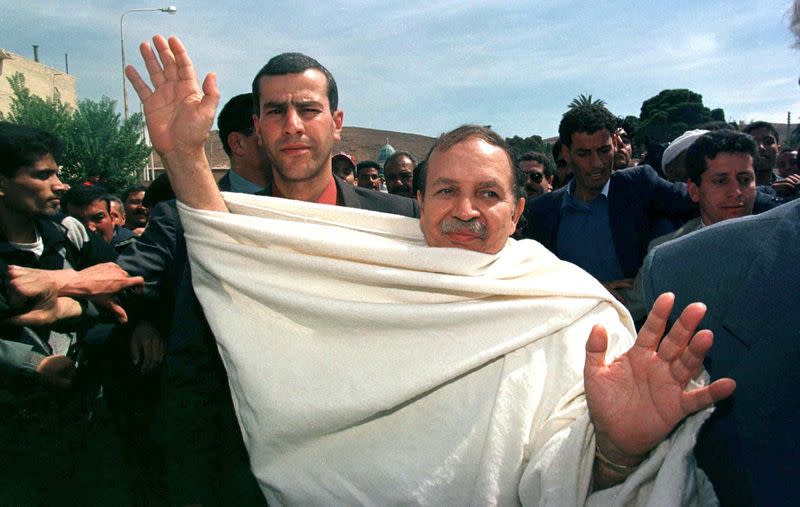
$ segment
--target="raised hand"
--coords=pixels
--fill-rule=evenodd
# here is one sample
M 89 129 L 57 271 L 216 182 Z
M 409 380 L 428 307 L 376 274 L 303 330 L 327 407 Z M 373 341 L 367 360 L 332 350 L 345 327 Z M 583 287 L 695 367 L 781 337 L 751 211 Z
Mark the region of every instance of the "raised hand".
M 147 126 L 153 146 L 161 155 L 167 155 L 177 149 L 188 151 L 202 150 L 212 125 L 219 98 L 215 75 L 211 73 L 206 76 L 201 90 L 195 69 L 182 43 L 175 37 L 170 37 L 168 41 L 156 34 L 153 38 L 154 51 L 148 43 L 141 43 L 140 50 L 153 87 L 152 91 L 133 66 L 129 66 L 124 70 L 143 104 Z
M 707 386 L 686 392 L 685 387 L 701 370 L 704 357 L 713 344 L 713 334 L 707 330 L 695 331 L 706 312 L 706 306 L 698 302 L 687 306 L 668 334 L 661 341 L 674 301 L 674 294 L 664 293 L 656 301 L 633 347 L 610 364 L 606 364 L 607 334 L 602 326 L 594 326 L 587 342 L 584 372 L 585 391 L 590 415 L 596 430 L 597 444 L 603 455 L 615 463 L 626 466 L 636 465 L 687 416 L 731 395 L 736 387 L 732 379 L 720 379 Z
M 153 87 L 152 91 L 132 65 L 126 68 L 126 75 L 132 84 L 144 106 L 146 123 L 154 149 L 161 155 L 177 199 L 194 208 L 221 211 L 227 211 L 212 174 L 204 149 L 220 98 L 213 72 L 206 76 L 201 90 L 193 65 L 182 43 L 175 37 L 170 37 L 168 41 L 158 34 L 152 38 L 156 54 L 147 43 L 142 43 L 140 49 Z

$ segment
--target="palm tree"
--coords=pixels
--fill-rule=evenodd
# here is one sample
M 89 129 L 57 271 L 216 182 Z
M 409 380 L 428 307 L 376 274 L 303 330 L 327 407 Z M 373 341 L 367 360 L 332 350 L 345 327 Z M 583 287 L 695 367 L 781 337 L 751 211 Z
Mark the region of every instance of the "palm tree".
M 574 109 L 579 107 L 590 106 L 605 106 L 606 102 L 604 100 L 600 99 L 593 100 L 591 94 L 587 95 L 581 94 L 578 97 L 574 98 L 570 104 L 568 105 L 569 109 Z

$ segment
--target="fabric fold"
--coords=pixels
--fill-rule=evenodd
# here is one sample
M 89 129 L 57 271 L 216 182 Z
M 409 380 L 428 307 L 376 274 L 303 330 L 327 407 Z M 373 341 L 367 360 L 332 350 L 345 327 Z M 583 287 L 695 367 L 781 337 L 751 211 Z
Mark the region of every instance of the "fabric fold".
M 571 264 L 560 261 L 535 241 L 512 241 L 497 255 L 426 246 L 417 220 L 385 214 L 267 197 L 223 194 L 231 214 L 195 210 L 179 204 L 191 260 L 193 284 L 218 343 L 254 472 L 270 504 L 344 505 L 542 504 L 567 505 L 583 503 L 588 492 L 593 456 L 593 437 L 581 384 L 585 342 L 593 324 L 604 323 L 609 333 L 609 357 L 619 355 L 630 347 L 634 333 L 629 314 L 597 281 Z M 642 499 L 651 495 L 659 472 L 655 471 L 630 486 Z M 660 487 L 666 497 L 683 498 L 685 482 Z M 689 462 L 683 475 L 695 473 Z

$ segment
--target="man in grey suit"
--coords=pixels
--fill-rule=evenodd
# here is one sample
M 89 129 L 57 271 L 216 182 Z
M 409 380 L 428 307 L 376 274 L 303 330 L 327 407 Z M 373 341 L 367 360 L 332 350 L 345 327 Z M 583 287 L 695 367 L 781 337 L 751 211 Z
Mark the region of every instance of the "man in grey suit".
M 797 505 L 800 501 L 800 485 L 797 481 L 797 459 L 800 454 L 800 441 L 797 437 L 797 425 L 800 420 L 800 369 L 800 328 L 796 323 L 798 286 L 800 277 L 800 202 L 796 201 L 762 214 L 719 224 L 656 248 L 648 255 L 643 266 L 646 305 L 651 305 L 660 293 L 671 290 L 676 296 L 676 310 L 693 301 L 702 301 L 709 307 L 701 326 L 714 331 L 714 345 L 704 361 L 712 379 L 731 376 L 737 380 L 737 390 L 731 398 L 720 403 L 700 434 L 695 452 L 699 464 L 708 474 L 723 505 Z

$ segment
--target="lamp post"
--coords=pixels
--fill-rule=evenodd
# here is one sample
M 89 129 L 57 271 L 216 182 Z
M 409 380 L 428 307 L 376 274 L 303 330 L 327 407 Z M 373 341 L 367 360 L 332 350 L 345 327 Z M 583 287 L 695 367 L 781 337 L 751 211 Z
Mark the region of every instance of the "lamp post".
M 128 10 L 121 15 L 120 20 L 120 39 L 121 49 L 122 71 L 123 93 L 124 117 L 126 120 L 128 117 L 127 86 L 125 74 L 126 60 L 125 60 L 124 37 L 123 24 L 125 15 L 133 12 L 156 11 L 164 12 L 170 14 L 176 14 L 177 8 L 173 5 L 169 6 L 164 8 L 141 8 Z

